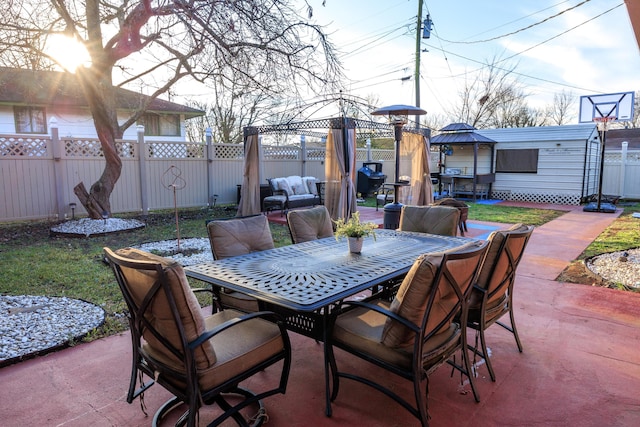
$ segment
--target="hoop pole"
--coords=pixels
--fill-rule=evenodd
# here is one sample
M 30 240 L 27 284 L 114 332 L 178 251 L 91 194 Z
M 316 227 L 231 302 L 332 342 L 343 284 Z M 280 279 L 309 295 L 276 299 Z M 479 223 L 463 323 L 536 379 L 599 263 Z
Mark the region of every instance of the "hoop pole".
M 606 141 L 606 137 L 607 125 L 609 121 L 615 120 L 615 117 L 611 116 L 607 116 L 603 117 L 593 118 L 598 123 L 603 123 L 602 130 L 600 131 L 601 145 L 601 153 L 599 177 L 598 195 L 596 211 L 601 212 L 602 193 L 603 181 L 604 161 Z

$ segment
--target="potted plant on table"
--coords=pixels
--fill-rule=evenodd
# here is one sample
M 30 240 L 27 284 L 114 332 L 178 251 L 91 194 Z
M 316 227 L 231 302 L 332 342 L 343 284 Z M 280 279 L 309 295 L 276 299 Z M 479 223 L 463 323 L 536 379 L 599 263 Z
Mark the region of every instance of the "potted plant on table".
M 364 237 L 372 235 L 375 241 L 376 236 L 374 230 L 379 227 L 373 222 L 360 222 L 360 213 L 355 211 L 349 219 L 345 221 L 344 218 L 340 218 L 334 222 L 336 226 L 335 235 L 336 240 L 338 240 L 342 237 L 347 237 L 349 246 L 349 251 L 353 253 L 360 253 L 361 251 Z

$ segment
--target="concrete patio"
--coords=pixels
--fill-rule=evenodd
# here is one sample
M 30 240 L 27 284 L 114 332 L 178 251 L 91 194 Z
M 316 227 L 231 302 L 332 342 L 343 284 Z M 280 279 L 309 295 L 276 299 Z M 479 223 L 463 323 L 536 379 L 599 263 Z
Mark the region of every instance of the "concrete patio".
M 431 376 L 429 402 L 432 426 L 640 426 L 640 294 L 587 286 L 556 282 L 554 278 L 616 218 L 617 214 L 583 212 L 581 207 L 564 207 L 567 213 L 535 230 L 518 271 L 515 293 L 516 317 L 525 352 L 519 354 L 512 335 L 496 326 L 487 331 L 497 382 L 491 382 L 485 367 L 481 365 L 477 382 L 482 402 L 475 403 L 468 386 L 460 386 L 460 375 L 450 376 L 451 371 L 443 366 Z M 125 401 L 130 372 L 130 335 L 122 334 L 80 345 L 0 369 L 0 424 L 6 427 L 35 425 L 48 426 L 149 426 L 154 411 L 170 396 L 161 387 L 152 387 L 144 396 L 150 417 L 145 417 L 137 400 L 131 405 Z M 324 383 L 321 344 L 292 333 L 293 362 L 287 394 L 268 398 L 265 403 L 269 418 L 268 426 L 411 426 L 419 424 L 410 414 L 381 394 L 356 383 L 344 381 L 331 418 L 324 416 Z M 491 230 L 505 225 L 470 221 L 467 236 L 484 238 Z M 411 393 L 411 387 L 404 380 L 379 372 L 400 394 Z M 274 369 L 256 375 L 246 387 L 259 389 L 262 381 L 272 381 L 278 376 Z M 338 351 L 338 363 L 357 369 L 375 369 Z M 363 219 L 382 220 L 383 210 L 377 212 L 362 214 Z

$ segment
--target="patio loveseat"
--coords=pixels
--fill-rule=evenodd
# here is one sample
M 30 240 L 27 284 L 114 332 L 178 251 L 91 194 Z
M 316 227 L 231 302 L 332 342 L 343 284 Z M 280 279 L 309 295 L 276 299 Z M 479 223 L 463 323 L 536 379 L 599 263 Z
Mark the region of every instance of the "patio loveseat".
M 314 177 L 308 176 L 303 177 L 296 175 L 292 176 L 266 179 L 268 180 L 272 195 L 265 197 L 263 201 L 263 208 L 266 213 L 277 209 L 283 214 L 290 209 L 302 207 L 313 206 L 321 204 L 320 187 L 321 183 Z

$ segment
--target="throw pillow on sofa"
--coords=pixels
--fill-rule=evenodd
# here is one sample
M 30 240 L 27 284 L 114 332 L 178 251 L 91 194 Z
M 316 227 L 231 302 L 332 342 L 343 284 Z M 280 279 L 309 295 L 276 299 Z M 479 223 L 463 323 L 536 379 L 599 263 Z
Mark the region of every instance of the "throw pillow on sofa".
M 317 196 L 318 194 L 316 183 L 317 181 L 315 177 L 309 176 L 305 176 L 307 177 L 302 177 L 302 181 L 306 184 L 308 191 L 308 193 Z

